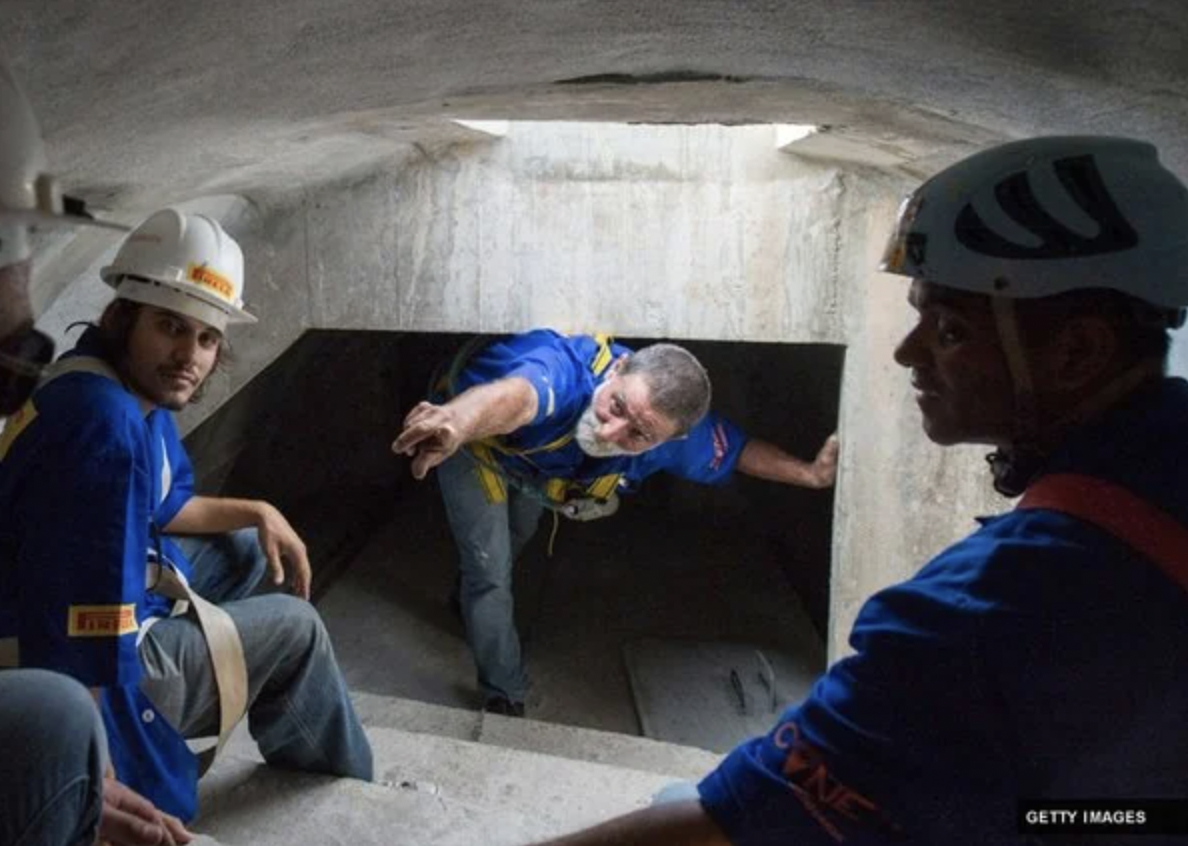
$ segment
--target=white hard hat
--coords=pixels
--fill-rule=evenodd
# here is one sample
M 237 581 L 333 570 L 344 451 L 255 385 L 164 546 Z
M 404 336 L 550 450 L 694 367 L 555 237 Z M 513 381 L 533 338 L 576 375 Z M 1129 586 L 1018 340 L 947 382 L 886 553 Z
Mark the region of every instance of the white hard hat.
M 1119 137 L 1045 137 L 1008 143 L 971 156 L 932 177 L 905 200 L 881 266 L 883 271 L 919 278 L 946 287 L 1011 298 L 1043 297 L 1077 289 L 1100 288 L 1117 290 L 1162 309 L 1177 310 L 1188 306 L 1188 188 L 1159 163 L 1155 146 Z
M 221 331 L 230 323 L 256 323 L 256 318 L 243 309 L 244 263 L 241 247 L 214 220 L 206 216 L 169 208 L 155 213 L 135 229 L 122 244 L 112 264 L 99 271 L 102 279 L 116 289 L 116 297 L 148 304 L 189 316 Z
M 79 215 L 63 213 L 63 199 L 57 181 L 47 171 L 47 163 L 40 129 L 29 103 L 4 58 L 0 55 L 0 227 L 7 236 L 0 245 L 4 265 L 29 258 L 27 227 L 34 225 L 97 225 L 126 231 L 127 227 L 102 222 Z

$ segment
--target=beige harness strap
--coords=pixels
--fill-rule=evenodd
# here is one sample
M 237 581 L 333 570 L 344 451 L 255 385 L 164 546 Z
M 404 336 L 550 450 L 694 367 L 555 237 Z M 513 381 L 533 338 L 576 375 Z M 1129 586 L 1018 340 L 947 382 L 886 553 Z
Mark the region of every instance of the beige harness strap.
M 235 623 L 225 611 L 197 595 L 171 567 L 151 563 L 147 565 L 146 582 L 150 590 L 171 599 L 188 602 L 196 617 L 206 641 L 218 691 L 220 708 L 220 724 L 217 744 L 198 755 L 200 776 L 207 771 L 224 745 L 227 739 L 246 711 L 248 698 L 248 678 L 243 647 Z

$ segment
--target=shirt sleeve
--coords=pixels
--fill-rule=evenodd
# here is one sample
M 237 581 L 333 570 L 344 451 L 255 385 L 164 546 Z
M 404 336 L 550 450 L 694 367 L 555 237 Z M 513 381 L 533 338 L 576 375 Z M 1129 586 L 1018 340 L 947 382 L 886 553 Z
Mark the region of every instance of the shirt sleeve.
M 1013 836 L 1015 825 L 1014 798 L 998 786 L 1010 784 L 1011 758 L 998 739 L 1007 733 L 995 698 L 986 688 L 975 614 L 962 602 L 952 600 L 960 575 L 948 570 L 928 580 L 915 580 L 885 590 L 867 602 L 856 621 L 851 641 L 856 653 L 831 665 L 801 704 L 785 712 L 770 733 L 740 745 L 698 787 L 704 807 L 737 846 L 762 846 L 780 844 L 887 843 L 915 837 L 931 843 L 938 820 L 983 819 Z
M 164 410 L 156 412 L 165 415 L 162 435 L 164 450 L 164 456 L 170 466 L 170 486 L 155 514 L 157 526 L 167 526 L 194 495 L 194 474 L 187 452 L 181 442 L 171 415 Z
M 563 352 L 549 347 L 542 347 L 521 356 L 512 369 L 507 374 L 507 378 L 518 377 L 526 379 L 536 391 L 538 403 L 536 415 L 530 425 L 539 425 L 555 419 L 565 419 L 572 414 L 581 410 L 573 407 L 588 395 L 582 389 L 582 380 L 586 373 L 578 367 L 574 360 Z
M 711 411 L 684 437 L 667 442 L 638 456 L 628 474 L 632 483 L 636 484 L 656 472 L 663 471 L 694 482 L 710 485 L 719 485 L 729 481 L 748 438 L 738 426 Z
M 18 626 L 22 664 L 67 673 L 90 687 L 137 684 L 141 671 L 136 649 L 138 603 L 144 598 L 149 509 L 152 489 L 149 456 L 141 433 L 117 420 L 80 425 L 70 436 L 45 444 L 20 499 L 22 526 L 17 565 L 21 614 Z
M 728 755 L 697 787 L 704 808 L 736 846 L 781 846 L 793 843 L 803 846 L 834 846 L 837 842 L 883 844 L 902 838 L 902 828 L 879 807 L 881 802 L 841 774 L 855 763 L 827 747 L 813 742 L 815 730 L 822 728 L 802 707 L 788 710 L 769 734 L 747 741 Z

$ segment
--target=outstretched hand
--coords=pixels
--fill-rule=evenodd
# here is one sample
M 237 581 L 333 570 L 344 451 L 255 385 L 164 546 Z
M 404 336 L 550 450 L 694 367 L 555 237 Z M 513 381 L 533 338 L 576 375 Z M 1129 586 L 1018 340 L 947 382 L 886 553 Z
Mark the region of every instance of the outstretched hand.
M 835 433 L 828 437 L 818 452 L 809 470 L 809 487 L 820 488 L 827 488 L 833 485 L 836 479 L 840 443 L 837 434 Z
M 391 446 L 393 453 L 412 457 L 412 475 L 419 480 L 424 479 L 429 471 L 442 463 L 456 452 L 464 443 L 454 410 L 447 405 L 437 405 L 424 401 L 413 408 L 405 418 L 402 430 Z

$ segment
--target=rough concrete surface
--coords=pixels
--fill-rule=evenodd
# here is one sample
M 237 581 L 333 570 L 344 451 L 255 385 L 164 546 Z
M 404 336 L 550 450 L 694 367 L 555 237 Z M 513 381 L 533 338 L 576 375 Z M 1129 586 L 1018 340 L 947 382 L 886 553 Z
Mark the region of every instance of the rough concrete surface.
M 275 770 L 263 765 L 251 742 L 241 730 L 202 784 L 196 830 L 226 846 L 242 844 L 503 844 L 521 844 L 587 825 L 646 805 L 658 790 L 678 780 L 696 778 L 713 764 L 705 760 L 695 772 L 690 752 L 638 739 L 616 738 L 618 754 L 636 757 L 652 767 L 646 770 L 576 758 L 583 746 L 593 752 L 605 737 L 570 730 L 567 735 L 553 731 L 554 748 L 568 753 L 559 755 L 528 750 L 512 742 L 519 738 L 533 744 L 532 731 L 495 730 L 500 742 L 459 740 L 455 737 L 368 725 L 376 766 L 375 784 Z M 410 714 L 409 703 L 374 699 L 367 705 L 391 721 Z M 432 714 L 445 709 L 417 706 L 421 727 L 450 721 L 450 715 Z M 517 723 L 520 729 L 534 729 L 532 722 L 486 717 L 494 723 Z
M 562 524 L 552 560 L 546 554 L 550 525 L 546 522 L 525 551 L 517 570 L 517 620 L 533 685 L 528 697 L 529 715 L 536 719 L 635 735 L 639 729 L 622 658 L 623 644 L 644 636 L 755 641 L 801 655 L 811 666 L 824 667 L 822 644 L 772 550 L 763 539 L 742 537 L 728 525 L 678 528 L 660 490 L 651 499 L 630 503 L 603 524 Z M 458 623 L 445 604 L 454 573 L 454 552 L 435 489 L 424 486 L 404 494 L 405 509 L 375 539 L 319 604 L 349 685 L 359 692 L 416 699 L 459 708 L 480 706 L 471 658 Z
M 245 5 L 225 0 L 198 4 L 108 1 L 81 5 L 63 0 L 9 0 L 3 41 L 29 85 L 49 133 L 53 158 L 87 196 L 130 211 L 219 189 L 247 191 L 309 181 L 378 163 L 442 132 L 442 118 L 807 122 L 846 126 L 909 149 L 923 140 L 943 153 L 972 139 L 1048 130 L 1133 131 L 1168 147 L 1174 164 L 1187 165 L 1183 7 L 1175 0 L 1058 0 L 1041 5 L 1014 0 L 989 5 L 971 0 L 945 4 L 838 2 L 743 3 L 709 0 L 645 4 L 614 0 L 593 6 L 573 0 L 503 3 L 355 0 L 330 7 L 313 0 Z
M 412 846 L 474 846 L 478 844 L 517 846 L 555 834 L 557 829 L 519 809 L 507 810 L 411 789 L 282 772 L 249 762 L 238 762 L 235 789 L 206 800 L 203 814 L 194 824 L 194 829 L 221 846 L 363 846 L 397 844 Z

